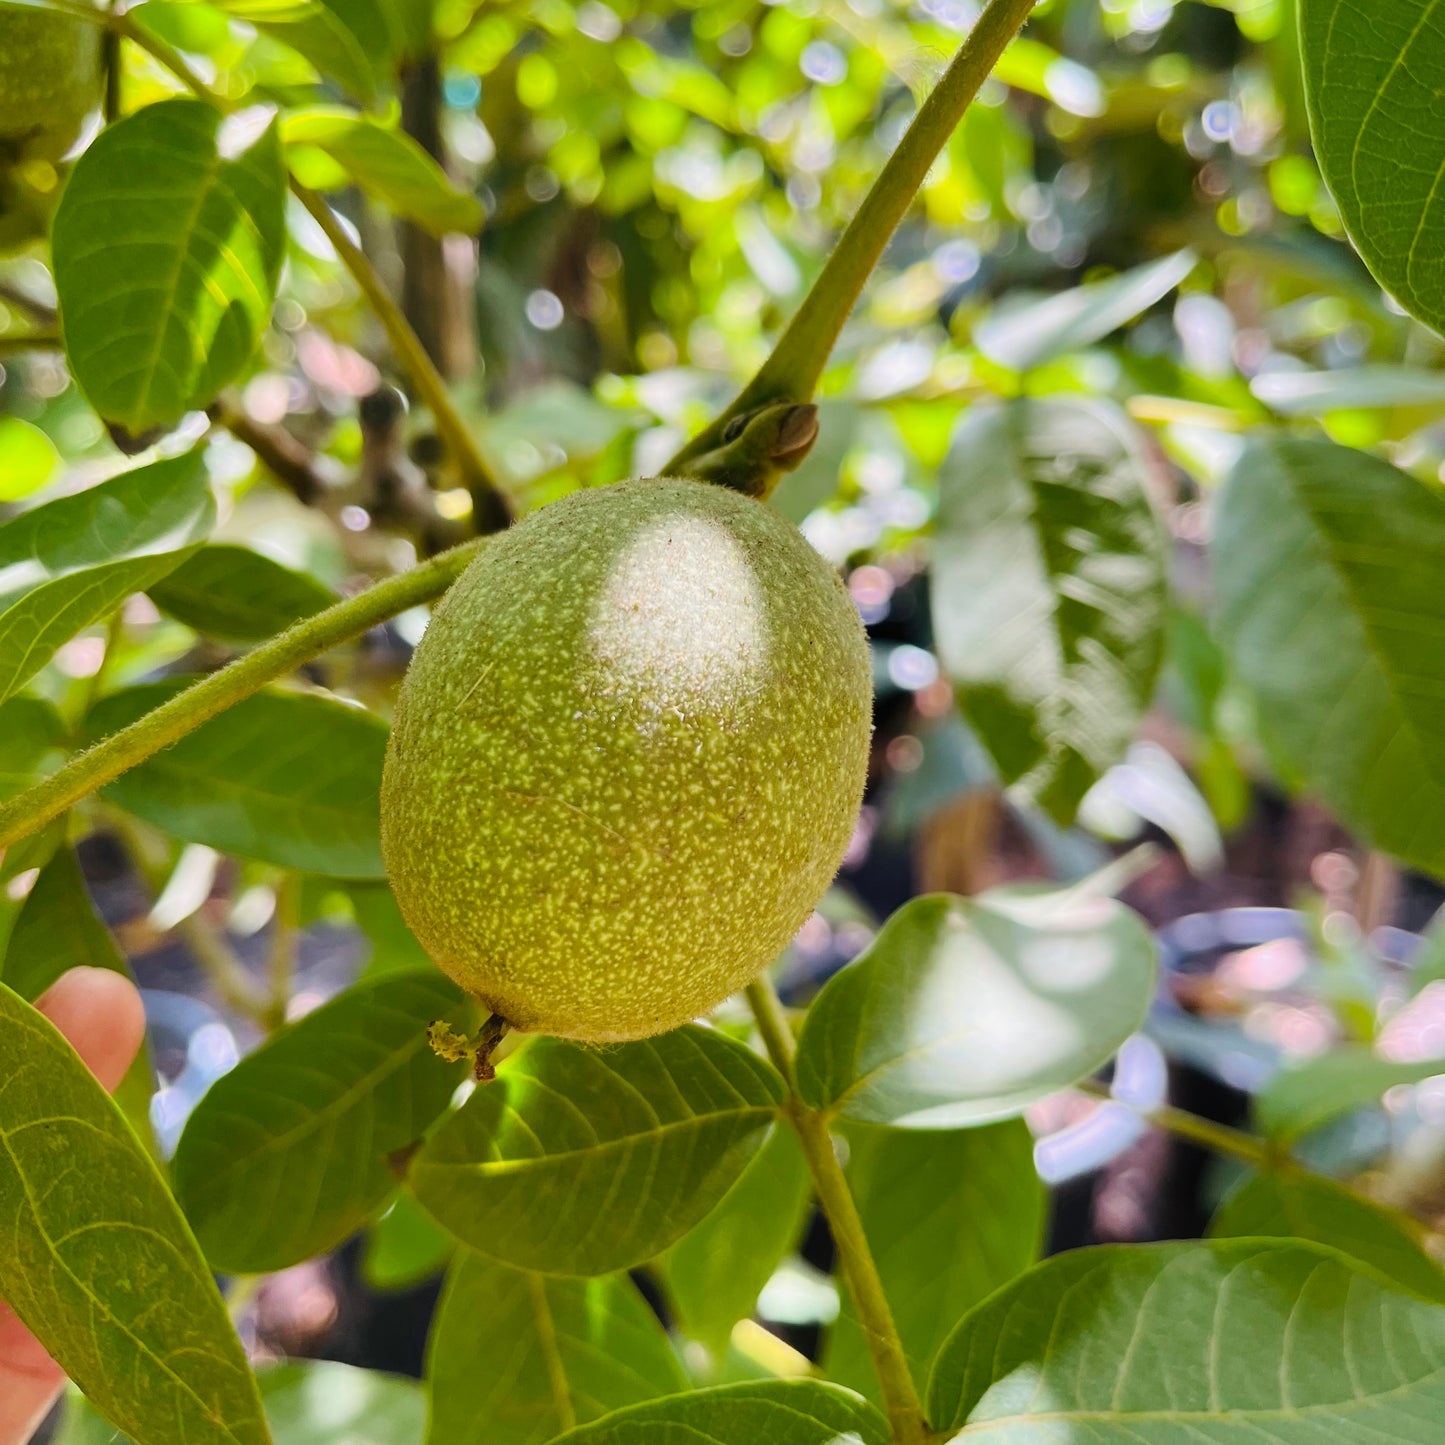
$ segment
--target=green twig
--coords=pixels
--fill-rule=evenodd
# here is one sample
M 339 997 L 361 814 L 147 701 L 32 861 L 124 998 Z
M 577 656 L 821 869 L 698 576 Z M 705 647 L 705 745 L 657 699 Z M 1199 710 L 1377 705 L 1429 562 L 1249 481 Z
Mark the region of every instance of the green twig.
M 32 833 L 66 809 L 242 699 L 322 653 L 365 632 L 404 611 L 439 597 L 487 543 L 481 538 L 440 554 L 406 573 L 388 579 L 297 624 L 226 667 L 205 678 L 71 760 L 57 772 L 0 807 L 0 849 Z
M 842 1270 L 877 1374 L 896 1445 L 922 1445 L 929 1437 L 927 1423 L 902 1343 L 854 1200 L 834 1149 L 826 1115 L 805 1106 L 797 1096 L 793 1064 L 795 1048 L 787 1017 L 767 974 L 747 988 L 747 997 L 768 1053 L 789 1087 L 786 1114 L 799 1139 L 820 1205 L 828 1220 Z
M 1003 52 L 1026 21 L 1038 0 L 988 0 L 978 21 L 883 168 L 800 307 L 762 367 L 726 411 L 676 455 L 662 471 L 670 474 L 697 455 L 716 449 L 731 418 L 779 400 L 809 401 L 834 345 L 865 284 L 939 154 Z
M 22 333 L 0 336 L 0 356 L 22 352 L 47 350 L 60 351 L 62 347 L 62 339 L 58 332 L 39 332 Z
M 179 52 L 158 36 L 139 24 L 126 11 L 117 9 L 106 13 L 92 12 L 108 29 L 145 51 L 180 80 L 195 95 L 222 110 L 233 110 L 232 103 L 212 90 L 189 66 Z
M 386 332 L 396 357 L 425 405 L 431 410 L 439 434 L 458 468 L 462 485 L 472 492 L 495 497 L 501 517 L 510 519 L 511 508 L 482 458 L 475 441 L 452 402 L 442 376 L 400 308 L 360 248 L 355 243 L 324 199 L 292 177 L 291 189 L 323 231 L 366 298 Z
M 183 941 L 223 1004 L 265 1029 L 266 1025 L 266 999 L 222 934 L 198 910 L 179 920 L 172 931 Z M 102 826 L 118 840 L 124 852 L 145 880 L 153 896 L 159 896 L 164 888 L 168 863 L 165 846 L 138 820 L 120 809 L 106 807 L 101 816 Z
M 121 112 L 122 97 L 121 92 L 123 71 L 120 33 L 113 24 L 108 26 L 102 38 L 102 61 L 104 76 L 104 92 L 102 106 L 102 113 L 105 124 L 109 124 L 118 119 Z M 112 17 L 121 7 L 121 0 L 106 0 L 105 9 Z
M 1169 1105 L 1164 1105 L 1149 1109 L 1137 1108 L 1126 1101 L 1115 1098 L 1108 1086 L 1092 1080 L 1086 1080 L 1074 1085 L 1076 1091 L 1089 1097 L 1130 1109 L 1148 1122 L 1165 1131 L 1211 1150 L 1240 1160 L 1255 1168 L 1278 1168 L 1284 1158 L 1264 1140 L 1246 1132 L 1223 1125 Z
M 101 696 L 117 651 L 124 636 L 125 627 L 124 608 L 123 603 L 112 612 L 107 622 L 102 654 L 96 670 L 86 682 L 80 704 L 76 712 L 74 722 L 69 731 L 70 743 L 74 745 L 83 733 L 88 713 Z
M 1164 1105 L 1149 1109 L 1140 1108 L 1114 1097 L 1108 1086 L 1092 1080 L 1086 1080 L 1074 1086 L 1076 1091 L 1093 1098 L 1129 1109 L 1157 1128 L 1215 1153 L 1231 1157 L 1254 1169 L 1319 1181 L 1352 1195 L 1374 1208 L 1380 1208 L 1380 1201 L 1351 1183 L 1314 1170 L 1273 1141 L 1202 1117 L 1170 1105 Z

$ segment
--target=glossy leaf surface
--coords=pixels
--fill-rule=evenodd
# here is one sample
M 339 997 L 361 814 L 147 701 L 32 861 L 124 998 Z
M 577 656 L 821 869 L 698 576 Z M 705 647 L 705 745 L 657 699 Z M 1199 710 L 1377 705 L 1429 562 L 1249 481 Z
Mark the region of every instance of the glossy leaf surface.
M 7 1064 L 0 1086 L 0 1293 L 112 1424 L 140 1440 L 185 1439 L 189 1445 L 265 1445 L 269 1438 L 254 1381 L 208 1268 L 162 1178 L 115 1106 L 59 1033 L 14 992 L 0 984 L 0 1056 Z
M 176 1193 L 212 1265 L 229 1272 L 251 1274 L 280 1270 L 327 1251 L 358 1229 L 397 1185 L 387 1156 L 416 1142 L 446 1107 L 461 1076 L 460 1066 L 442 1061 L 428 1047 L 427 1024 L 456 1010 L 461 993 L 434 970 L 426 974 L 399 975 L 356 986 L 278 1033 L 209 1088 L 187 1122 L 172 1165 Z
M 164 612 L 204 634 L 225 640 L 250 642 L 268 637 L 338 601 L 335 594 L 307 574 L 296 572 L 247 547 L 213 543 L 200 549 L 162 580 L 147 589 L 152 600 Z
M 921 1391 L 938 1348 L 966 1312 L 1035 1263 L 1042 1247 L 1048 1194 L 1034 1167 L 1032 1134 L 1021 1120 L 1011 1120 L 995 1125 L 946 1133 L 909 1131 L 855 1124 L 846 1127 L 849 1180 L 910 1367 Z M 828 1377 L 878 1401 L 877 1382 L 866 1343 L 845 1290 L 842 1313 L 830 1335 L 824 1361 Z
M 552 1274 L 602 1275 L 639 1264 L 667 1248 L 709 1212 L 741 1173 L 783 1100 L 782 1080 L 764 1060 L 713 1030 L 691 1025 L 653 1039 L 598 1051 L 544 1036 L 530 1043 L 438 1130 L 410 1166 L 409 1181 L 421 1204 L 464 1243 L 498 1262 Z
M 882 1445 L 888 1437 L 887 1427 L 871 1406 L 851 1392 L 822 1382 L 797 1380 L 720 1386 L 630 1407 L 558 1437 L 557 1445 L 736 1445 Z
M 780 1121 L 717 1207 L 669 1251 L 660 1264 L 683 1331 L 708 1346 L 717 1355 L 724 1354 L 733 1324 L 751 1314 L 762 1290 L 785 1255 L 798 1244 L 811 1194 L 806 1164 L 793 1129 Z
M 420 1445 L 426 1421 L 426 1399 L 422 1387 L 412 1379 L 335 1362 L 307 1360 L 269 1366 L 259 1371 L 258 1382 L 274 1445 Z M 122 1437 L 93 1410 L 84 1397 L 72 1390 L 66 1401 L 64 1419 L 52 1445 L 128 1445 L 128 1437 Z
M 33 1002 L 68 970 L 78 966 L 107 969 L 133 978 L 126 959 L 92 903 L 74 850 L 61 846 L 41 870 L 18 915 L 3 953 L 0 979 L 28 1002 Z M 144 1044 L 113 1096 L 139 1138 L 151 1149 L 154 1143 L 149 1111 L 157 1080 L 148 1045 Z
M 895 913 L 863 955 L 829 982 L 810 1009 L 800 1038 L 797 1065 L 798 1088 L 805 1103 L 855 1120 L 913 1128 L 949 1129 L 1006 1118 L 1100 1068 L 1142 1023 L 1154 987 L 1155 947 L 1149 931 L 1133 911 L 1088 891 L 1001 889 L 967 900 L 939 894 L 914 900 Z
M 1319 440 L 1265 435 L 1253 440 L 1220 496 L 1211 553 L 1215 575 L 1217 628 L 1236 673 L 1257 699 L 1263 736 L 1289 773 L 1302 778 L 1339 816 L 1378 847 L 1430 872 L 1445 873 L 1445 592 L 1438 584 L 1445 567 L 1445 497 L 1377 457 Z
M 276 1445 L 420 1445 L 426 1420 L 426 1397 L 419 1383 L 409 1378 L 330 1361 L 297 1361 L 266 1368 L 259 1376 L 262 1399 Z
M 1210 1234 L 1217 1238 L 1281 1236 L 1302 1239 L 1332 1247 L 1368 1265 L 1406 1289 L 1445 1305 L 1445 1271 L 1422 1247 L 1422 1230 L 1415 1221 L 1322 1177 L 1294 1171 L 1287 1173 L 1261 1173 L 1247 1180 L 1226 1199 L 1211 1221 Z
M 1438 182 L 1445 163 L 1445 140 L 1438 123 L 1438 97 L 1445 46 L 1445 21 L 1431 0 L 1393 0 L 1386 6 L 1366 0 L 1299 0 L 1299 23 L 1310 124 L 1317 157 L 1354 244 L 1383 287 L 1416 316 L 1438 330 L 1445 330 L 1445 259 L 1438 240 L 1445 231 L 1445 201 Z
M 225 116 L 216 107 L 189 97 L 151 104 L 108 126 L 77 162 L 55 216 L 52 249 L 68 360 L 83 390 L 101 416 L 135 436 L 174 425 L 187 411 L 207 405 L 249 362 L 269 321 L 284 249 L 286 180 L 276 126 L 260 111 Z
M 65 723 L 53 705 L 43 700 L 22 695 L 13 697 L 0 704 L 0 799 L 8 798 L 22 791 L 43 776 L 49 763 L 58 764 L 62 758 L 66 740 Z
M 1420 1445 L 1435 1441 L 1445 1396 L 1445 1310 L 1391 1289 L 1338 1255 L 1301 1244 L 1253 1240 L 1090 1249 L 1063 1254 L 1032 1271 L 971 1314 L 947 1342 L 935 1367 L 927 1402 L 930 1421 L 965 1442 L 1014 1445 L 1084 1436 L 1101 1445 L 1179 1445 L 1198 1440 L 1296 1445 L 1321 1440 L 1381 1440 Z
M 379 788 L 387 737 L 386 724 L 366 711 L 317 694 L 270 690 L 253 694 L 114 781 L 103 792 L 110 801 L 180 839 L 286 867 L 339 877 L 380 878 L 383 873 L 380 849 Z M 111 695 L 91 710 L 86 723 L 92 736 L 105 736 L 141 716 L 175 692 L 173 683 L 142 685 Z
M 0 702 L 34 675 L 62 643 L 109 613 L 131 593 L 145 588 L 179 565 L 203 541 L 214 521 L 215 509 L 201 456 L 194 452 L 129 471 L 85 491 L 39 506 L 0 526 Z

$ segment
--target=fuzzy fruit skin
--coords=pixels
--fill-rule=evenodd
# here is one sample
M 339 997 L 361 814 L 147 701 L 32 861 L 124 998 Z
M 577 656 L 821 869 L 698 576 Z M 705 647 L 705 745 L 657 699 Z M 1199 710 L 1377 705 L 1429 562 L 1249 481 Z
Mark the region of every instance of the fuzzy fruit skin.
M 716 485 L 650 478 L 574 494 L 537 512 L 493 541 L 446 594 L 417 651 L 400 695 L 382 786 L 382 846 L 391 883 L 406 920 L 443 971 L 513 1026 L 596 1043 L 661 1034 L 702 1014 L 756 977 L 789 942 L 832 880 L 858 818 L 871 734 L 871 672 L 864 630 L 843 583 L 794 528 L 760 502 Z
M 0 4 L 0 158 L 8 162 L 36 159 L 56 161 L 77 141 L 85 121 L 101 100 L 100 27 L 84 21 L 30 7 Z

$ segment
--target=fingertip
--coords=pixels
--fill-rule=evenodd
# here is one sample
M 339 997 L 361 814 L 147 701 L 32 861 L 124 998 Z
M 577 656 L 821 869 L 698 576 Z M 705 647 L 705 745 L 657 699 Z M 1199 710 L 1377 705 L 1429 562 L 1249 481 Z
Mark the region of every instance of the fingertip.
M 112 970 L 81 965 L 66 972 L 36 1001 L 36 1006 L 63 1034 L 108 1093 L 115 1089 L 136 1057 L 144 1037 L 145 1017 L 139 992 L 127 977 Z

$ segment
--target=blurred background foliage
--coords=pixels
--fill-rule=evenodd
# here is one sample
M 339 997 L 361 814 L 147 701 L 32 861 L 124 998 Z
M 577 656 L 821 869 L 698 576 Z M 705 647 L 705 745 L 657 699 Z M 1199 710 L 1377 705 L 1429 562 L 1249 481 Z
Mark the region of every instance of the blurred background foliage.
M 1044 0 L 940 158 L 828 365 L 818 446 L 774 501 L 845 574 L 874 641 L 878 728 L 873 784 L 844 874 L 781 968 L 796 1000 L 864 946 L 887 914 L 921 891 L 971 893 L 1015 877 L 1078 878 L 1141 839 L 1159 846 L 1125 896 L 1160 930 L 1170 971 L 1150 1032 L 1186 1104 L 1237 1119 L 1283 1064 L 1380 1041 L 1404 1072 L 1349 1091 L 1315 1142 L 1322 1168 L 1378 1178 L 1380 1196 L 1436 1225 L 1445 1215 L 1445 1088 L 1418 1069 L 1445 1050 L 1445 942 L 1425 931 L 1440 890 L 1364 847 L 1315 803 L 1298 801 L 1206 620 L 1209 502 L 1256 426 L 1267 423 L 1378 452 L 1434 489 L 1445 466 L 1443 342 L 1388 301 L 1352 251 L 1310 153 L 1291 0 Z M 755 370 L 979 7 L 970 0 L 584 1 L 330 5 L 339 27 L 301 26 L 268 0 L 147 0 L 132 16 L 226 97 L 283 106 L 288 164 L 331 197 L 435 358 L 517 510 L 659 467 Z M 235 545 L 255 615 L 206 618 L 211 577 L 179 574 L 68 644 L 1 716 L 0 797 L 53 767 L 104 693 L 218 666 L 252 641 L 483 522 L 390 359 L 384 335 L 324 236 L 293 197 L 280 296 L 254 366 L 207 415 L 192 414 L 160 449 L 204 443 L 222 542 Z M 1132 418 L 1169 543 L 1170 613 L 1162 681 L 1136 740 L 1066 825 L 1006 790 L 943 677 L 928 595 L 941 465 L 969 407 L 1022 395 L 1110 401 Z M 170 1142 L 195 1095 L 272 1021 L 251 985 L 282 977 L 281 1012 L 302 1013 L 355 977 L 419 961 L 384 883 L 304 874 L 188 836 L 140 790 L 87 804 L 81 854 L 92 895 L 153 998 L 195 996 L 214 1008 L 197 1022 L 172 1003 L 154 1123 Z M 71 381 L 59 349 L 45 240 L 21 238 L 0 259 L 0 518 L 86 487 L 131 465 Z M 430 1295 L 403 1294 L 383 1311 L 355 1282 L 406 1289 L 436 1272 L 448 1246 L 404 1198 L 342 1266 L 307 1266 L 266 1283 L 265 1348 L 415 1368 Z M 1039 1157 L 1058 1186 L 1054 1243 L 1198 1233 L 1228 1180 L 1191 1151 L 1124 1130 L 1110 1145 Z M 425 615 L 412 613 L 307 667 L 308 679 L 385 715 Z M 763 1314 L 808 1351 L 838 1302 L 820 1275 L 795 1262 L 770 1284 Z M 122 43 L 107 102 L 117 116 L 179 91 L 151 56 Z M 16 848 L 3 866 L 0 939 L 22 911 L 46 844 Z M 1070 1095 L 1034 1110 L 1041 1148 L 1095 1106 Z M 383 137 L 408 136 L 436 159 L 451 185 L 347 121 L 361 112 Z M 34 160 L 22 179 L 43 213 L 67 166 Z M 259 576 L 255 554 L 288 570 Z

